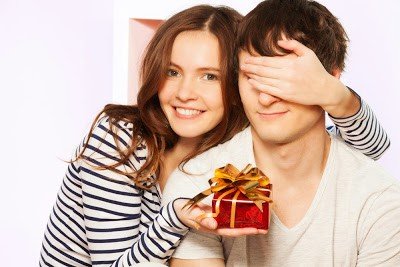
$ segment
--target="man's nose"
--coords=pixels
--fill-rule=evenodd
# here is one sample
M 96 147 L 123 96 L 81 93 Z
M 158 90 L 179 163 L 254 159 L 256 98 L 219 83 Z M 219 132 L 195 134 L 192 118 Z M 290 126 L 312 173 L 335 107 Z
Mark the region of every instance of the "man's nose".
M 281 100 L 281 99 L 272 95 L 261 92 L 259 94 L 258 100 L 260 104 L 264 106 L 268 106 L 272 104 Z

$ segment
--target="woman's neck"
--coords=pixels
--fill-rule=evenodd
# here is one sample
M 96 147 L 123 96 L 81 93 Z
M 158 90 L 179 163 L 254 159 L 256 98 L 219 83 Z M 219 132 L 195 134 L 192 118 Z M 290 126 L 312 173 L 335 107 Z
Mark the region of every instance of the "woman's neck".
M 170 175 L 179 165 L 185 158 L 196 150 L 198 142 L 199 142 L 199 138 L 180 138 L 176 144 L 171 148 L 169 150 L 165 151 L 162 157 L 162 165 L 158 181 L 162 191 L 167 180 Z

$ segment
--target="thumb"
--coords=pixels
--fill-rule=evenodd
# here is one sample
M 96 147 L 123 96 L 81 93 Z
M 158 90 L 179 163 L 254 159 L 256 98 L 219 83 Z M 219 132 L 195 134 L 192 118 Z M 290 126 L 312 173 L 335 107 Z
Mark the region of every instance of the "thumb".
M 197 202 L 199 203 L 196 203 L 196 206 L 205 212 L 212 212 L 212 207 L 208 205 L 201 202 Z
M 293 51 L 296 55 L 301 56 L 303 56 L 309 49 L 304 45 L 296 40 L 292 39 L 290 40 L 279 40 L 278 43 L 279 46 L 287 50 Z
M 218 225 L 217 221 L 213 218 L 205 218 L 203 219 L 202 219 L 200 223 L 201 225 L 202 226 L 210 230 L 215 230 L 218 226 Z

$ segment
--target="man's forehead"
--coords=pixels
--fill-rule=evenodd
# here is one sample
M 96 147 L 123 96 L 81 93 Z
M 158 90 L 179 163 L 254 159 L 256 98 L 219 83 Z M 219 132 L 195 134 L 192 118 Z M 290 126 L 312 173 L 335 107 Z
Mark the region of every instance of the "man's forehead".
M 251 47 L 250 51 L 244 49 L 240 49 L 239 54 L 239 58 L 242 58 L 243 59 L 250 56 L 261 56 L 260 54 L 253 49 Z
M 258 51 L 251 46 L 250 45 L 249 49 L 245 48 L 241 48 L 239 51 L 239 58 L 247 57 L 251 56 L 255 57 L 262 56 Z M 285 50 L 277 45 L 279 44 L 276 44 L 274 48 L 271 50 L 275 50 L 271 53 L 275 56 L 284 56 L 288 54 L 287 51 L 283 51 Z

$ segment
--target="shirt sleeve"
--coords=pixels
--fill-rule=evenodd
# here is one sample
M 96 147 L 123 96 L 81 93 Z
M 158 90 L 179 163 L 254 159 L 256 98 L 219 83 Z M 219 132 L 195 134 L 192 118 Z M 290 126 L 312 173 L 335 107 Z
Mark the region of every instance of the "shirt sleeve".
M 155 189 L 147 195 L 154 196 L 150 199 L 145 197 L 143 191 L 124 175 L 97 167 L 115 163 L 118 155 L 115 150 L 115 140 L 108 130 L 108 123 L 101 121 L 94 131 L 85 154 L 89 156 L 89 161 L 78 160 L 70 163 L 47 226 L 42 246 L 40 266 L 131 266 L 136 263 L 150 261 L 164 263 L 169 259 L 180 240 L 189 229 L 179 221 L 174 209 L 172 201 L 160 209 L 160 199 Z M 137 169 L 146 158 L 145 148 L 132 155 L 130 161 Z M 129 132 L 125 130 L 118 136 L 122 145 L 128 144 Z M 81 152 L 82 144 L 76 152 L 75 156 Z M 147 221 L 140 219 L 144 216 L 148 217 Z
M 42 243 L 42 247 L 39 262 L 39 266 L 91 266 L 91 262 L 90 255 L 84 222 L 82 198 L 82 186 L 78 172 L 79 165 L 75 162 L 69 164 L 56 200 L 49 218 Z
M 221 237 L 216 235 L 203 233 L 191 229 L 187 235 L 182 240 L 180 244 L 172 256 L 173 258 L 184 259 L 194 259 L 217 258 L 224 259 L 223 248 Z
M 365 101 L 352 90 L 351 90 L 360 100 L 361 105 L 359 111 L 352 116 L 344 118 L 337 118 L 329 116 L 335 126 L 328 127 L 328 131 L 341 137 L 348 144 L 369 157 L 376 160 L 380 158 L 385 151 L 390 147 L 390 140 L 387 134 L 377 119 L 374 113 Z
M 358 245 L 358 255 L 357 266 L 400 266 L 400 188 L 398 184 L 389 187 L 381 192 L 377 193 L 371 201 L 372 205 L 367 205 L 364 207 L 368 210 L 362 221 L 364 221 L 359 228 Z
M 112 266 L 132 266 L 133 263 L 148 262 L 153 262 L 166 263 L 170 258 L 176 247 L 179 243 L 183 236 L 187 233 L 188 229 L 179 219 L 176 214 L 173 205 L 172 201 L 160 210 L 160 212 L 149 226 L 147 231 L 140 234 L 139 240 L 123 253 L 123 255 L 114 262 Z

